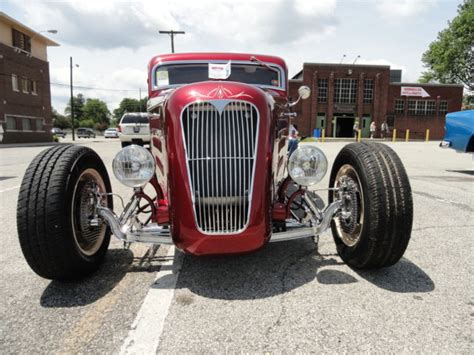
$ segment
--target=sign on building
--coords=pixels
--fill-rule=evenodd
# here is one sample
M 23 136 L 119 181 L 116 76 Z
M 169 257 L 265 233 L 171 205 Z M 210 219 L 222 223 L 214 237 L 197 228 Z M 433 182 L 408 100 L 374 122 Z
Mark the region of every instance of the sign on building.
M 406 87 L 402 86 L 401 89 L 401 96 L 412 96 L 421 97 L 430 97 L 430 95 L 421 87 Z

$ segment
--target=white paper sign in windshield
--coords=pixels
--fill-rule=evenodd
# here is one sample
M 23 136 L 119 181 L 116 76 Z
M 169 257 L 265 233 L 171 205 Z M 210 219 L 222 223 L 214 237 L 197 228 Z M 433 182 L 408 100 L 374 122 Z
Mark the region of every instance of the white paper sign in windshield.
M 208 74 L 209 79 L 228 79 L 231 74 L 231 61 L 230 61 L 226 64 L 221 64 L 209 63 L 209 76 Z
M 168 72 L 165 68 L 165 70 L 158 70 L 156 73 L 157 86 L 168 86 L 169 84 L 169 77 Z

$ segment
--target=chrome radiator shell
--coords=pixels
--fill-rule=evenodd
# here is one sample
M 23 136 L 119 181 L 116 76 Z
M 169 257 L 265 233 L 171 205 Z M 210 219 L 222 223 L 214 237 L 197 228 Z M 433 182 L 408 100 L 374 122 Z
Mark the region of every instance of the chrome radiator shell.
M 234 234 L 242 232 L 247 226 L 249 220 L 255 171 L 255 165 L 258 142 L 259 112 L 255 105 L 247 101 L 229 100 L 210 100 L 188 104 L 181 113 L 182 135 L 186 156 L 187 170 L 192 197 L 194 216 L 197 227 L 203 234 Z

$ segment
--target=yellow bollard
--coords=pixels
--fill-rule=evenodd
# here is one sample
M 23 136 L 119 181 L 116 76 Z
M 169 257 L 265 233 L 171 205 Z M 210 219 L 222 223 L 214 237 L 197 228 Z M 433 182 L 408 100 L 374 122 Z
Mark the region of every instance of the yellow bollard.
M 405 141 L 408 142 L 409 141 L 409 137 L 410 131 L 408 128 L 406 131 Z
M 322 133 L 321 136 L 322 142 L 325 142 L 325 129 L 322 129 Z
M 358 137 L 357 141 L 360 142 L 361 142 L 361 129 L 358 129 Z
M 426 131 L 426 136 L 425 140 L 428 141 L 429 141 L 430 134 L 430 130 L 428 128 Z
M 393 129 L 393 133 L 392 140 L 394 143 L 396 141 L 396 137 L 397 129 Z

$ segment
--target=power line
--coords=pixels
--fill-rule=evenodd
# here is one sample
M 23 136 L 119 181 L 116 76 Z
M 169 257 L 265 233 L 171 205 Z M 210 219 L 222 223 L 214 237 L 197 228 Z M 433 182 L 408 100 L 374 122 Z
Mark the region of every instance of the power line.
M 81 86 L 73 85 L 73 88 L 76 88 L 86 90 L 95 90 L 104 91 L 125 92 L 136 92 L 143 88 L 131 89 L 116 89 L 102 88 L 86 86 Z M 51 81 L 35 80 L 36 82 L 46 84 L 58 86 L 65 87 L 69 88 L 71 86 L 69 84 L 50 82 Z M 11 77 L 11 74 L 1 73 L 0 74 L 7 77 Z M 19 80 L 22 77 L 18 77 Z

